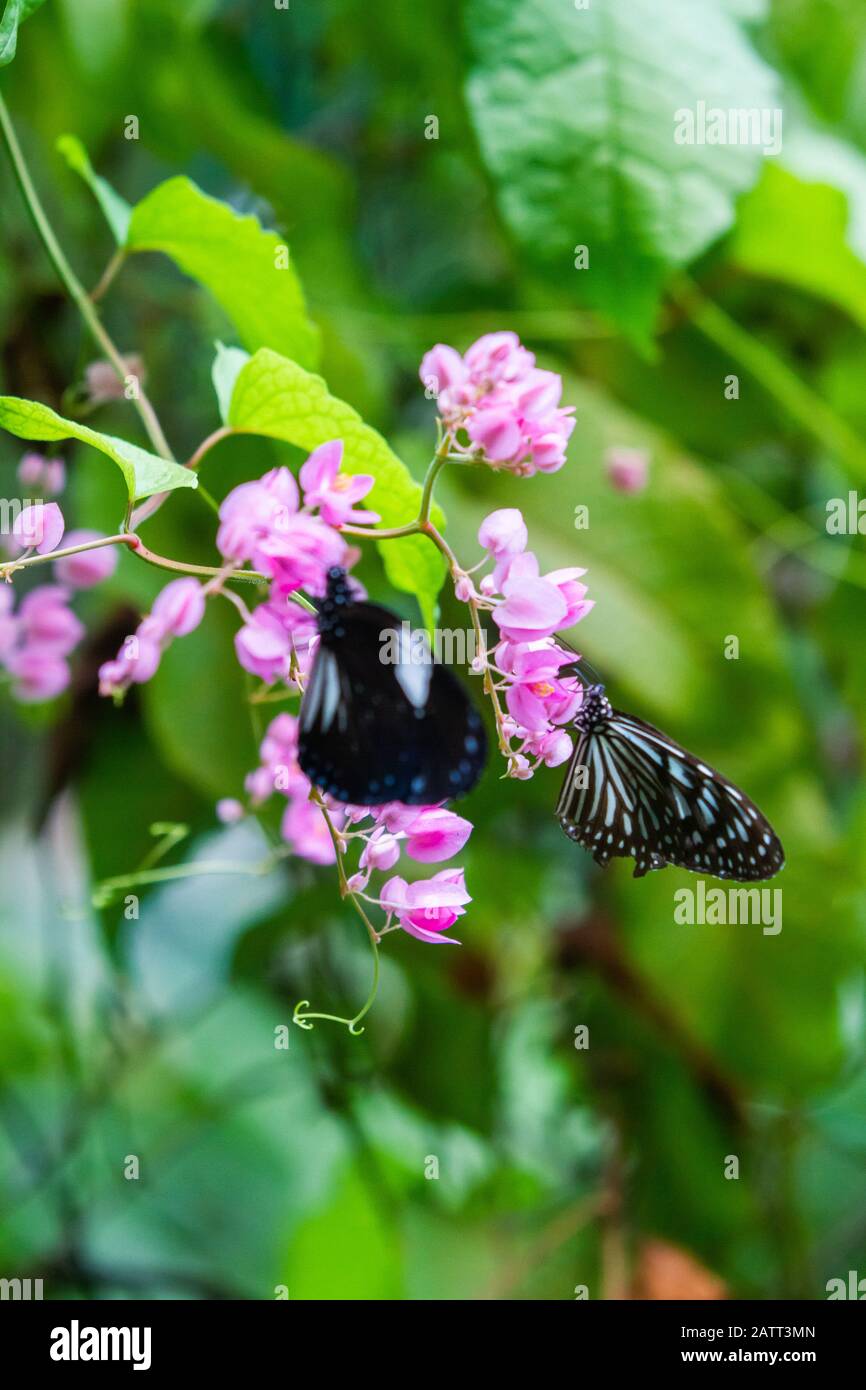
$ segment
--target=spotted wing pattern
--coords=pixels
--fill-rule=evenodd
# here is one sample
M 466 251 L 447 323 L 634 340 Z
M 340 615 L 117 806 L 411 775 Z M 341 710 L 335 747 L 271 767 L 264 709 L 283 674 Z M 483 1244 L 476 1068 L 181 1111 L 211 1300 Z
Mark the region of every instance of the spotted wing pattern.
M 772 878 L 785 865 L 782 845 L 766 818 L 742 791 L 648 723 L 614 710 L 582 731 L 555 811 L 566 833 L 604 866 L 614 857 L 632 857 L 635 862 L 635 878 L 670 864 L 737 882 Z

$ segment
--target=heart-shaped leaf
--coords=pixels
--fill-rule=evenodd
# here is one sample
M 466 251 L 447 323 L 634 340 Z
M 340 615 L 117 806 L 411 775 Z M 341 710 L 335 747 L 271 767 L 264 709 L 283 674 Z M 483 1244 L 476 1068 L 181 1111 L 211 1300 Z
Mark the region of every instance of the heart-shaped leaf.
M 343 468 L 348 474 L 369 473 L 377 480 L 365 503 L 380 514 L 384 526 L 399 526 L 411 522 L 418 514 L 421 489 L 381 435 L 365 423 L 352 407 L 330 394 L 325 381 L 271 350 L 261 349 L 240 369 L 235 382 L 227 421 L 231 429 L 281 439 L 309 451 L 330 440 L 341 439 L 344 445 Z M 403 539 L 377 542 L 389 578 L 396 587 L 416 595 L 426 624 L 432 624 L 438 595 L 445 573 L 443 558 L 426 537 L 412 536 Z
M 66 419 L 41 403 L 15 397 L 0 397 L 0 426 L 19 438 L 42 441 L 56 441 L 68 438 L 75 438 L 89 444 L 113 460 L 122 472 L 130 501 L 181 487 L 197 487 L 196 475 L 174 462 L 165 460 L 125 440 L 99 432 L 77 422 Z
M 319 333 L 307 316 L 303 292 L 285 243 L 276 233 L 264 230 L 255 217 L 238 215 L 231 207 L 205 194 L 187 178 L 177 177 L 160 184 L 133 209 L 126 245 L 129 252 L 158 251 L 170 256 L 182 270 L 207 288 L 232 320 L 245 347 L 252 351 L 267 345 L 308 366 L 315 366 L 318 359 Z

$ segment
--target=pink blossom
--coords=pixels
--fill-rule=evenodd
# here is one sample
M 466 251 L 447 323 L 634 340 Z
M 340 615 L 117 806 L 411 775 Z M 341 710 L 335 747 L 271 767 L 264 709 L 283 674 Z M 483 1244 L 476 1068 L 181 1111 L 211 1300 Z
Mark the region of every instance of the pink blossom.
M 512 556 L 525 551 L 528 540 L 528 531 L 521 512 L 515 508 L 504 508 L 493 511 L 482 522 L 478 532 L 478 541 L 497 560 L 506 555 Z
M 65 466 L 61 458 L 46 458 L 39 454 L 31 452 L 24 455 L 18 466 L 18 479 L 23 487 L 39 489 L 48 496 L 56 496 L 62 492 L 65 484 Z
M 274 591 L 284 596 L 302 587 L 312 594 L 324 594 L 327 570 L 333 566 L 347 567 L 348 548 L 344 539 L 338 531 L 316 516 L 300 514 L 291 518 L 283 529 L 274 531 L 257 542 L 250 557 L 254 567 L 271 576 L 275 582 Z
M 298 798 L 290 800 L 283 817 L 281 828 L 282 836 L 296 854 L 315 863 L 325 865 L 334 863 L 336 859 L 335 849 L 324 817 L 316 804 L 307 800 Z M 337 828 L 343 821 L 339 813 L 330 812 Z
M 532 751 L 550 768 L 559 766 L 566 762 L 571 757 L 573 750 L 573 740 L 566 730 L 561 728 L 554 728 L 542 735 L 532 747 Z
M 505 467 L 524 477 L 539 471 L 551 472 L 563 466 L 567 441 L 574 426 L 573 409 L 559 407 L 563 382 L 557 373 L 536 368 L 534 355 L 521 345 L 517 335 L 508 331 L 484 335 L 461 358 L 454 349 L 438 343 L 421 361 L 421 377 L 427 386 L 432 379 L 439 383 L 437 399 L 440 417 L 451 434 L 450 449 L 481 457 L 495 467 Z M 470 444 L 462 443 L 464 430 Z
M 492 616 L 504 637 L 517 641 L 531 641 L 550 636 L 561 627 L 568 610 L 566 600 L 558 588 L 546 580 L 527 575 L 513 577 L 515 568 L 513 564 L 503 585 L 504 600 L 494 610 Z
M 373 476 L 364 474 L 351 475 L 339 472 L 343 456 L 343 441 L 334 440 L 320 446 L 310 454 L 300 471 L 300 482 L 304 492 L 305 505 L 311 509 L 318 508 L 322 519 L 331 526 L 338 527 L 344 524 L 362 524 L 379 522 L 380 516 L 376 512 L 354 509 L 353 504 L 366 496 L 376 482 Z
M 645 489 L 648 479 L 649 455 L 646 450 L 621 446 L 615 446 L 607 450 L 604 459 L 605 470 L 609 481 L 616 490 L 626 493 L 639 493 Z
M 558 678 L 557 670 L 567 659 L 554 648 L 538 646 L 521 648 L 515 655 L 513 677 L 506 689 L 506 702 L 510 713 L 519 726 L 531 732 L 546 731 L 551 723 L 566 722 L 580 706 L 580 686 L 574 679 L 563 681 Z
M 472 831 L 471 822 L 442 807 L 424 808 L 408 827 L 406 849 L 409 856 L 419 862 L 439 862 L 451 858 L 463 848 Z
M 151 616 L 156 626 L 153 632 L 159 631 L 166 637 L 171 636 L 178 637 L 187 635 L 197 628 L 202 620 L 205 610 L 205 596 L 201 585 L 196 579 L 183 577 L 170 582 L 159 593 L 153 603 Z
M 387 881 L 382 890 L 380 900 L 386 910 L 395 912 L 401 927 L 419 940 L 433 944 L 461 944 L 454 939 L 443 935 L 465 912 L 465 904 L 472 901 L 465 887 L 463 869 L 442 870 L 430 879 L 408 884 L 403 878 L 396 876 Z
M 521 512 L 514 508 L 503 508 L 490 513 L 481 524 L 478 534 L 479 543 L 491 554 L 496 562 L 493 575 L 489 585 L 489 592 L 493 593 L 504 582 L 513 559 L 525 551 L 528 540 L 528 531 Z M 481 586 L 487 586 L 484 579 Z
M 55 503 L 34 502 L 23 507 L 13 523 L 12 532 L 12 542 L 19 550 L 29 550 L 35 548 L 38 554 L 46 554 L 56 549 L 60 543 L 65 529 L 65 522 L 59 506 Z
M 125 375 L 120 377 L 111 362 L 104 360 L 98 360 L 90 363 L 85 367 L 84 378 L 85 389 L 92 404 L 101 404 L 124 399 L 126 388 L 126 378 L 132 376 L 143 386 L 146 380 L 145 368 L 141 357 L 137 354 L 130 354 L 122 358 Z
M 56 697 L 68 686 L 71 673 L 67 662 L 57 649 L 39 645 L 32 645 L 11 653 L 6 659 L 7 669 L 14 678 L 12 693 L 19 701 L 29 703 L 44 701 Z
M 420 368 L 420 376 L 426 388 L 436 396 L 443 392 L 459 388 L 469 378 L 469 369 L 464 360 L 455 349 L 446 345 L 439 344 L 424 355 Z
M 478 409 L 470 418 L 467 425 L 467 431 L 471 440 L 482 449 L 486 457 L 493 462 L 517 461 L 521 454 L 522 439 L 519 418 L 511 407 L 503 406 L 498 408 Z
M 466 366 L 471 375 L 483 383 L 495 384 L 501 381 L 516 381 L 528 376 L 534 367 L 535 356 L 522 346 L 516 333 L 509 331 L 501 331 L 484 335 L 467 350 L 464 358 Z
M 286 468 L 278 468 L 270 471 L 259 480 L 242 484 L 231 491 L 221 504 L 219 513 L 221 524 L 217 537 L 217 547 L 225 557 L 241 561 L 251 559 L 259 542 L 288 531 L 291 517 L 298 511 L 299 497 L 297 485 L 291 472 Z
M 216 804 L 216 814 L 219 821 L 227 825 L 233 824 L 243 819 L 246 814 L 242 803 L 235 798 L 222 798 Z
M 400 855 L 400 843 L 397 838 L 380 827 L 375 830 L 371 836 L 361 855 L 359 863 L 362 868 L 368 868 L 376 870 L 386 871 L 394 866 Z
M 278 625 L 276 620 L 270 622 L 271 616 L 267 607 L 263 605 L 252 614 L 252 621 L 236 632 L 234 640 L 237 657 L 242 667 L 269 685 L 290 675 L 291 639 Z
M 68 606 L 69 594 L 62 587 L 54 585 L 42 585 L 32 590 L 21 602 L 18 612 L 19 629 L 26 645 L 40 647 L 57 655 L 66 655 L 77 645 L 84 633 L 84 627 Z
M 13 613 L 14 600 L 12 588 L 6 585 L 0 585 L 0 661 L 17 643 L 19 624 Z
M 125 638 L 117 657 L 104 663 L 99 669 L 99 691 L 101 695 L 118 697 L 132 684 L 142 684 L 151 679 L 159 667 L 163 651 L 174 637 L 187 635 L 199 624 L 204 611 L 205 600 L 203 588 L 196 580 L 183 578 L 169 583 L 156 598 L 152 612 L 142 620 L 135 632 Z
M 57 579 L 71 588 L 80 589 L 90 588 L 108 578 L 114 573 L 117 563 L 117 551 L 115 546 L 104 546 L 95 549 L 59 558 L 54 563 L 54 571 Z M 66 543 L 70 546 L 86 544 L 101 538 L 100 533 L 92 530 L 80 529 L 67 534 Z
M 555 586 L 563 596 L 568 608 L 560 625 L 563 628 L 570 627 L 582 619 L 594 607 L 594 600 L 586 600 L 587 586 L 578 582 L 579 578 L 586 573 L 586 569 L 573 567 L 553 571 L 544 576 L 546 582 Z

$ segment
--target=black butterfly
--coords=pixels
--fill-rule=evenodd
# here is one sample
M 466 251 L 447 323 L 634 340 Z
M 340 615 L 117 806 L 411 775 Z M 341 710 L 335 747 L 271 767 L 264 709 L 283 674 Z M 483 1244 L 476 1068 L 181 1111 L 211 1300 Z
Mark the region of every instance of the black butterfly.
M 612 857 L 633 857 L 635 878 L 670 864 L 717 877 L 743 881 L 768 879 L 784 866 L 783 846 L 765 817 L 742 791 L 652 726 L 632 716 L 613 710 L 600 684 L 588 687 L 575 722 L 580 735 L 555 811 L 564 830 L 604 868 Z
M 300 711 L 299 764 L 312 783 L 341 802 L 357 805 L 378 805 L 395 800 L 414 805 L 434 803 L 466 794 L 479 779 L 486 758 L 486 737 L 481 719 L 457 678 L 442 664 L 418 659 L 417 644 L 398 641 L 398 661 L 387 661 L 389 633 L 400 639 L 403 631 L 399 617 L 384 607 L 354 600 L 345 571 L 336 567 L 328 571 L 326 597 L 319 602 L 317 624 L 321 639 Z

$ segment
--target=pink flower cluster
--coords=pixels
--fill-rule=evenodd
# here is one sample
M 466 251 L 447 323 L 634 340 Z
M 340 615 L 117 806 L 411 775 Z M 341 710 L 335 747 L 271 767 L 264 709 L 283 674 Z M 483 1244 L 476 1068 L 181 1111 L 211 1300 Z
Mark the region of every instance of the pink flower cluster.
M 84 634 L 84 627 L 70 607 L 72 590 L 89 587 L 112 574 L 117 556 L 111 546 L 55 560 L 52 566 L 58 583 L 38 585 L 24 596 L 15 610 L 13 590 L 7 586 L 0 587 L 0 664 L 12 678 L 12 696 L 22 702 L 33 703 L 55 698 L 68 686 L 71 674 L 68 658 Z M 36 502 L 21 508 L 7 540 L 9 549 L 19 559 L 34 555 L 50 555 L 58 546 L 65 532 L 65 521 L 57 503 Z M 37 464 L 63 469 L 59 460 L 42 460 L 38 455 L 27 455 L 18 473 L 35 474 Z M 98 539 L 98 533 L 80 531 L 67 533 L 67 545 L 74 546 Z M 28 486 L 38 480 L 33 476 L 27 476 Z
M 562 379 L 557 373 L 536 368 L 534 355 L 523 347 L 515 333 L 499 332 L 480 337 L 463 356 L 450 346 L 438 344 L 423 357 L 419 374 L 427 389 L 436 396 L 440 417 L 453 438 L 453 447 L 522 476 L 556 471 L 565 464 L 567 442 L 574 427 L 573 407 L 561 408 Z
M 418 863 L 440 863 L 460 852 L 473 830 L 470 822 L 442 806 L 410 807 L 397 802 L 373 808 L 344 806 L 325 797 L 331 821 L 346 846 L 357 842 L 361 847 L 357 871 L 349 880 L 349 888 L 382 908 L 402 929 L 427 942 L 446 942 L 455 940 L 443 935 L 464 912 L 469 899 L 461 869 L 443 870 L 427 880 L 410 883 L 395 874 L 383 884 L 377 897 L 367 893 L 373 872 L 386 872 L 396 866 L 402 851 Z M 281 823 L 281 835 L 294 854 L 320 865 L 335 863 L 336 851 L 323 813 L 309 797 L 311 785 L 298 764 L 298 720 L 285 712 L 271 721 L 260 748 L 261 764 L 247 777 L 246 788 L 252 807 L 259 808 L 275 791 L 287 798 Z M 228 800 L 219 804 L 218 812 L 223 822 L 237 819 L 241 809 L 239 802 Z
M 375 485 L 373 476 L 341 473 L 343 441 L 330 441 L 312 452 L 300 470 L 301 492 L 291 472 L 285 468 L 274 469 L 258 481 L 242 484 L 228 495 L 221 506 L 217 545 L 224 558 L 239 564 L 248 561 L 272 580 L 267 600 L 250 613 L 235 639 L 238 659 L 243 667 L 269 684 L 282 680 L 290 683 L 293 656 L 302 677 L 309 671 L 316 632 L 315 619 L 285 599 L 300 587 L 314 595 L 324 594 L 326 570 L 335 564 L 348 569 L 359 556 L 337 529 L 344 524 L 365 524 L 380 520 L 376 513 L 355 507 Z
M 36 587 L 21 600 L 17 612 L 13 612 L 13 593 L 10 587 L 0 587 L 0 662 L 13 679 L 12 695 L 20 701 L 30 703 L 53 699 L 68 686 L 71 674 L 67 658 L 83 636 L 84 628 L 69 606 L 70 592 L 59 585 L 47 584 Z
M 205 609 L 205 591 L 196 579 L 183 577 L 171 582 L 163 588 L 154 601 L 151 611 L 141 622 L 135 632 L 124 639 L 117 657 L 105 663 L 99 668 L 99 691 L 101 695 L 121 696 L 133 683 L 143 683 L 152 678 L 158 668 L 163 652 L 174 638 L 187 635 L 197 628 L 203 618 Z
M 456 583 L 457 597 L 466 602 L 470 597 L 488 610 L 501 635 L 492 655 L 491 669 L 496 679 L 496 688 L 503 693 L 507 710 L 501 729 L 512 751 L 512 775 L 528 778 L 541 763 L 553 767 L 565 762 L 572 753 L 572 741 L 564 726 L 572 721 L 582 701 L 583 687 L 577 676 L 560 676 L 561 669 L 575 664 L 576 654 L 558 645 L 553 634 L 580 621 L 594 607 L 581 580 L 586 570 L 574 567 L 555 570 L 541 577 L 536 556 L 526 549 L 529 534 L 519 509 L 496 510 L 483 521 L 477 537 L 493 562 L 493 570 L 475 586 L 467 574 Z
M 18 477 L 22 487 L 37 490 L 46 496 L 57 496 L 64 490 L 66 477 L 64 461 L 60 458 L 49 458 L 32 452 L 24 455 L 18 466 Z

